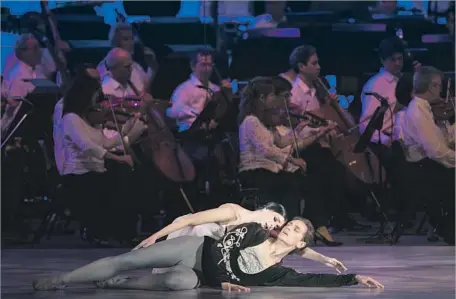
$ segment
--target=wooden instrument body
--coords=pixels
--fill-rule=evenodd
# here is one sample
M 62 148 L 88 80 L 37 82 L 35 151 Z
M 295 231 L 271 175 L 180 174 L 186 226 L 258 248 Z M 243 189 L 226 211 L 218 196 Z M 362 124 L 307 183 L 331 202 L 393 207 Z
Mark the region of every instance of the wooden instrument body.
M 148 126 L 147 137 L 142 141 L 140 145 L 144 155 L 149 157 L 160 172 L 167 178 L 176 183 L 184 183 L 193 181 L 196 176 L 195 168 L 191 160 L 177 141 L 167 125 L 163 116 L 164 114 L 157 101 L 153 103 L 148 103 L 145 108 L 145 112 Z
M 321 104 L 320 109 L 315 112 L 328 120 L 335 121 L 338 125 L 338 130 L 345 136 L 331 139 L 330 146 L 332 152 L 335 158 L 347 167 L 347 170 L 358 179 L 368 184 L 377 184 L 385 182 L 386 172 L 376 155 L 368 147 L 363 153 L 355 153 L 354 149 L 361 136 L 358 130 L 349 130 L 355 127 L 356 125 L 349 115 L 335 102 Z M 380 168 L 382 172 L 381 179 L 380 181 Z

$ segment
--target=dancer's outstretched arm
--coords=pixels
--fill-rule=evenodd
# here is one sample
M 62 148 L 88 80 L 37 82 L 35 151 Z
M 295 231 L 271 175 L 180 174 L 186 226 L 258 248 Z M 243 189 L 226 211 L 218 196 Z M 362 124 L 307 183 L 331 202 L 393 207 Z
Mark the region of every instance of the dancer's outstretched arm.
M 341 273 L 347 271 L 347 269 L 344 264 L 339 261 L 336 259 L 328 257 L 319 253 L 308 247 L 298 253 L 301 257 L 309 259 L 326 265 L 327 266 L 334 268 L 339 273 Z
M 235 208 L 236 205 L 232 204 L 224 204 L 217 208 L 204 211 L 193 214 L 187 215 L 176 221 L 170 224 L 143 241 L 137 246 L 133 250 L 147 247 L 155 243 L 159 239 L 188 226 L 193 226 L 210 223 L 220 223 L 234 221 L 237 219 L 238 215 Z

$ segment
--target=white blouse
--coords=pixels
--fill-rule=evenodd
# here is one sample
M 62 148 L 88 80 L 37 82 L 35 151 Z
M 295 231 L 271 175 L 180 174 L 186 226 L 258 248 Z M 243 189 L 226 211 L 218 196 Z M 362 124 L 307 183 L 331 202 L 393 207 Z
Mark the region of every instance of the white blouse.
M 257 117 L 250 115 L 245 118 L 240 126 L 239 131 L 240 161 L 239 168 L 239 172 L 257 169 L 265 169 L 277 173 L 283 169 L 290 152 L 290 146 L 282 148 L 277 147 L 274 143 L 274 136 L 272 132 L 265 127 Z
M 107 138 L 103 133 L 102 128 L 95 128 L 91 126 L 79 116 L 73 113 L 69 113 L 63 116 L 61 130 L 63 137 L 63 155 L 64 159 L 62 167 L 62 175 L 73 174 L 83 174 L 89 172 L 105 172 L 104 159 L 107 150 L 122 144 L 120 136 L 117 135 L 112 138 Z

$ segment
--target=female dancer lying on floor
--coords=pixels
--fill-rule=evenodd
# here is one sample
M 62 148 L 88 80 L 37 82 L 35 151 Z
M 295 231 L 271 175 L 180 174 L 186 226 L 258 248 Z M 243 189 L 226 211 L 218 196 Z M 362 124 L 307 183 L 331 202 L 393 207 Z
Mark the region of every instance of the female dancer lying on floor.
M 156 243 L 151 246 L 113 257 L 104 258 L 68 273 L 62 275 L 34 281 L 33 286 L 36 290 L 55 290 L 64 288 L 66 284 L 96 282 L 97 287 L 127 289 L 158 290 L 186 290 L 196 288 L 201 284 L 213 287 L 220 287 L 226 290 L 249 291 L 245 286 L 291 286 L 314 287 L 333 287 L 354 285 L 360 283 L 370 287 L 383 288 L 381 284 L 371 278 L 353 274 L 338 275 L 328 274 L 304 274 L 280 265 L 281 261 L 288 255 L 292 253 L 299 254 L 313 239 L 314 228 L 308 220 L 301 218 L 295 218 L 282 229 L 277 238 L 269 238 L 269 232 L 256 223 L 250 223 L 239 225 L 226 234 L 218 241 L 208 237 L 184 236 Z M 122 271 L 151 267 L 155 268 L 166 267 L 174 267 L 169 271 L 163 274 L 152 274 L 144 277 L 128 279 L 114 276 Z
M 263 228 L 270 231 L 282 227 L 286 220 L 286 210 L 282 205 L 274 202 L 269 202 L 255 211 L 250 211 L 236 204 L 224 204 L 217 208 L 193 214 L 186 215 L 178 218 L 172 223 L 143 241 L 134 250 L 147 247 L 153 244 L 159 239 L 163 237 L 168 236 L 167 240 L 182 236 L 207 236 L 212 238 L 218 240 L 227 232 L 236 226 L 245 223 L 255 222 L 260 224 Z M 302 252 L 303 257 L 335 268 L 337 272 L 347 271 L 345 267 L 341 262 L 336 259 L 322 255 L 309 248 L 305 248 Z M 154 269 L 153 273 L 164 273 L 167 269 Z

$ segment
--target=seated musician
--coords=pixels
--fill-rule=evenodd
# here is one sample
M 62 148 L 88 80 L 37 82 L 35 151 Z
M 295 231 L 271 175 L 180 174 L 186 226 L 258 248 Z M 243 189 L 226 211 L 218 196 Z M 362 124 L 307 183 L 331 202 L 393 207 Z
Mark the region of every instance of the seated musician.
M 116 229 L 118 238 L 130 242 L 135 236 L 137 215 L 137 211 L 141 210 L 140 205 L 145 192 L 151 197 L 150 188 L 146 191 L 142 188 L 146 185 L 143 180 L 151 174 L 148 169 L 144 168 L 140 172 L 139 166 L 134 173 L 129 167 L 113 162 L 106 163 L 111 183 L 113 183 L 113 190 L 116 190 L 112 199 L 112 208 L 114 216 L 117 212 L 118 219 Z M 105 64 L 108 71 L 103 78 L 102 83 L 102 88 L 103 94 L 109 98 L 112 104 L 116 105 L 120 103 L 121 107 L 138 107 L 132 111 L 139 111 L 140 104 L 144 101 L 153 101 L 152 96 L 139 90 L 130 79 L 134 70 L 134 63 L 129 52 L 121 48 L 114 48 L 110 50 L 105 59 Z M 118 134 L 116 125 L 113 121 L 109 121 L 104 124 L 103 132 L 106 137 L 111 138 Z M 123 152 L 123 144 L 111 150 L 115 152 Z M 134 199 L 126 204 L 125 200 L 129 195 Z M 105 104 L 110 105 L 106 101 Z
M 34 90 L 34 85 L 29 82 L 24 82 L 24 79 L 48 79 L 40 66 L 42 59 L 42 54 L 40 46 L 38 42 L 32 34 L 25 33 L 21 35 L 15 44 L 15 54 L 18 59 L 18 63 L 7 73 L 4 73 L 4 79 L 2 83 L 2 88 L 7 100 L 7 105 L 1 122 L 2 126 L 2 134 L 5 134 L 13 121 L 22 103 L 20 100 L 25 97 Z
M 393 128 L 392 135 L 392 141 L 398 141 L 402 145 L 404 138 L 402 126 L 403 120 L 405 115 L 406 109 L 413 98 L 413 76 L 410 74 L 403 74 L 398 80 L 395 91 L 396 100 L 397 98 L 398 111 L 395 115 Z
M 395 94 L 396 86 L 403 68 L 404 52 L 404 47 L 402 41 L 396 37 L 393 37 L 382 40 L 379 46 L 379 55 L 383 66 L 377 74 L 370 78 L 363 88 L 361 97 L 362 109 L 360 120 L 360 132 L 363 133 L 368 125 L 370 118 L 378 107 L 380 107 L 380 100 L 370 95 L 365 95 L 365 92 L 375 92 L 387 99 L 390 108 L 385 111 L 383 122 L 383 126 L 379 136 L 378 130 L 375 131 L 371 139 L 371 143 L 378 143 L 380 139 L 381 144 L 388 147 L 391 145 L 392 137 L 392 126 L 394 119 L 394 112 L 396 111 L 397 101 Z
M 436 226 L 438 223 L 446 233 L 443 236 L 446 242 L 454 244 L 454 222 L 454 218 L 455 176 L 455 161 L 456 163 L 455 151 L 450 148 L 440 129 L 435 123 L 431 105 L 439 101 L 442 89 L 443 73 L 432 67 L 421 67 L 414 75 L 413 82 L 414 98 L 408 106 L 406 110 L 402 126 L 404 137 L 404 146 L 406 158 L 415 172 L 420 174 L 426 183 L 425 186 L 431 225 Z M 446 223 L 443 223 L 439 216 L 440 212 L 439 200 L 442 200 L 444 211 L 448 213 Z
M 183 137 L 182 139 L 184 149 L 196 164 L 197 167 L 203 167 L 209 155 L 208 145 L 203 140 L 206 133 L 218 132 L 218 123 L 213 119 L 197 128 L 193 124 L 210 101 L 215 100 L 214 94 L 220 91 L 220 87 L 210 82 L 212 71 L 213 57 L 211 52 L 206 50 L 197 50 L 191 57 L 190 65 L 192 70 L 192 74 L 188 80 L 180 84 L 173 92 L 171 99 L 171 105 L 166 112 L 167 116 L 176 120 L 179 131 Z M 220 169 L 219 174 L 222 180 L 226 178 L 224 156 L 223 150 L 218 143 L 213 150 Z M 231 88 L 230 82 L 222 81 L 222 87 L 228 92 Z
M 152 81 L 156 74 L 158 66 L 154 52 L 150 49 L 146 47 L 144 50 L 144 56 L 147 66 L 147 71 L 137 62 L 133 60 L 131 67 L 131 75 L 129 79 L 139 92 L 140 93 L 145 93 L 149 92 L 149 88 Z M 120 48 L 126 51 L 132 55 L 134 54 L 135 46 L 135 40 L 132 28 L 129 24 L 121 23 L 117 23 L 110 28 L 109 35 L 109 40 L 113 48 Z M 108 56 L 106 57 L 98 65 L 97 69 L 103 79 L 109 71 L 106 64 Z
M 256 29 L 275 28 L 281 23 L 287 22 L 287 19 L 285 13 L 287 6 L 287 1 L 265 1 L 264 6 L 265 4 L 265 13 L 258 16 L 249 24 L 248 29 Z
M 179 133 L 189 129 L 210 100 L 211 100 L 212 96 L 211 92 L 215 93 L 221 89 L 218 86 L 209 81 L 212 74 L 213 57 L 210 51 L 203 50 L 199 50 L 192 55 L 190 63 L 192 73 L 189 79 L 178 86 L 174 91 L 171 98 L 171 107 L 167 109 L 167 116 L 173 119 L 175 119 L 179 127 Z M 212 120 L 209 126 L 214 128 L 218 125 Z
M 303 159 L 295 158 L 291 155 L 291 145 L 281 148 L 274 144 L 274 137 L 273 128 L 281 124 L 284 104 L 283 98 L 275 92 L 272 78 L 258 77 L 249 82 L 243 93 L 240 109 L 239 120 L 240 124 L 239 131 L 240 157 L 239 174 L 242 185 L 247 188 L 258 188 L 261 204 L 274 200 L 279 201 L 286 209 L 289 215 L 295 216 L 300 214 L 300 202 L 301 198 L 298 177 L 295 172 L 285 171 L 287 163 L 294 165 L 299 169 L 305 170 L 307 166 Z
M 125 155 L 115 155 L 108 151 L 122 142 L 119 134 L 110 139 L 104 136 L 100 127 L 91 117 L 90 108 L 94 106 L 101 88 L 100 76 L 95 68 L 81 68 L 75 78 L 63 101 L 63 109 L 60 132 L 56 138 L 60 138 L 62 142 L 63 160 L 61 172 L 64 186 L 68 194 L 71 194 L 72 210 L 83 226 L 87 228 L 90 235 L 88 239 L 98 245 L 108 238 L 108 226 L 111 221 L 97 219 L 102 215 L 106 215 L 105 211 L 110 204 L 110 185 L 106 178 L 105 160 L 110 160 L 129 165 L 133 164 L 131 156 Z M 146 127 L 135 118 L 125 124 L 122 134 L 125 143 L 132 142 L 139 137 Z
M 39 62 L 38 67 L 43 74 L 50 78 L 52 74 L 56 71 L 56 66 L 54 61 L 48 49 L 44 47 L 40 44 L 42 54 L 40 64 Z M 41 32 L 46 32 L 45 26 L 41 16 L 38 12 L 31 11 L 24 14 L 21 18 L 20 22 L 24 26 L 30 25 L 32 23 L 36 23 L 36 28 Z M 20 61 L 14 52 L 6 57 L 3 72 L 5 74 L 9 73 L 14 66 Z M 62 42 L 58 46 L 65 49 L 68 45 Z
M 337 213 L 334 218 L 332 225 L 342 228 L 345 226 L 358 226 L 355 222 L 348 218 L 348 213 L 343 214 L 345 196 L 347 192 L 346 181 L 346 171 L 344 166 L 336 160 L 330 149 L 327 140 L 324 139 L 311 145 L 301 152 L 302 157 L 308 162 L 308 174 L 315 183 L 321 184 L 319 197 L 327 202 L 326 206 L 328 210 L 325 217 L 329 220 L 331 213 Z M 297 114 L 302 114 L 305 112 L 319 113 L 319 107 L 327 101 L 333 101 L 337 100 L 337 96 L 333 94 L 328 95 L 324 98 L 317 93 L 321 88 L 317 82 L 318 77 L 320 73 L 320 67 L 316 48 L 310 45 L 303 45 L 294 49 L 290 57 L 291 65 L 298 75 L 293 83 L 290 100 L 290 107 L 293 112 Z M 325 225 L 317 226 L 317 231 L 329 245 L 334 242 Z M 324 187 L 327 183 L 331 188 Z M 317 209 L 322 213 L 321 208 Z

